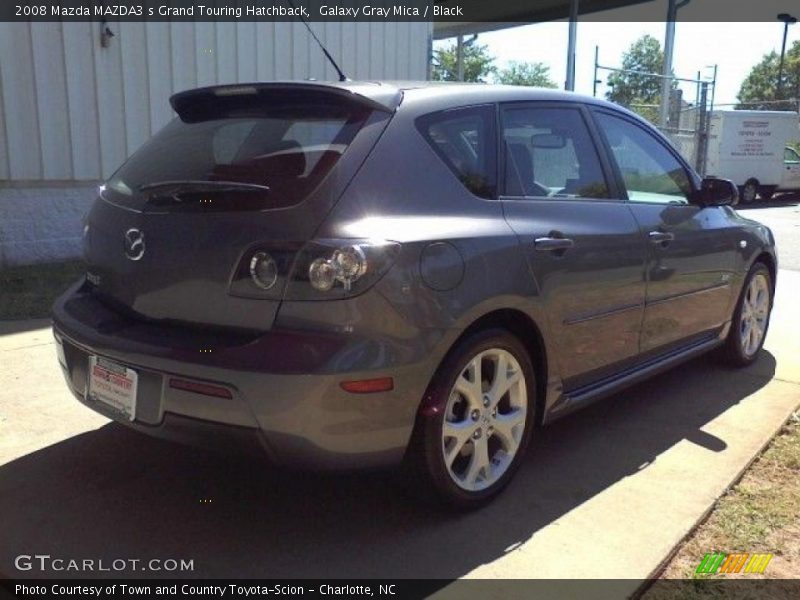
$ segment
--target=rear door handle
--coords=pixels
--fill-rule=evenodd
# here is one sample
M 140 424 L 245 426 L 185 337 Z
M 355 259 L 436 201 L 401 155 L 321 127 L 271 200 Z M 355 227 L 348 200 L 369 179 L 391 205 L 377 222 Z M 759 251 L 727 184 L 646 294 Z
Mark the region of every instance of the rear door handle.
M 654 244 L 665 244 L 670 242 L 675 239 L 675 235 L 670 232 L 658 231 L 651 231 L 648 235 L 650 242 Z
M 534 250 L 547 252 L 554 251 L 564 251 L 573 247 L 575 242 L 571 239 L 558 237 L 543 237 L 534 239 Z

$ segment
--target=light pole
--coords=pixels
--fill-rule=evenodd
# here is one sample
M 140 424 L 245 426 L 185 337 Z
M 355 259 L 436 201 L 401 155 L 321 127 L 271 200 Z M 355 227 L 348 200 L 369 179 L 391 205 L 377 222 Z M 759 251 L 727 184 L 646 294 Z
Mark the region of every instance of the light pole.
M 575 87 L 575 68 L 576 52 L 577 30 L 577 22 L 579 14 L 579 0 L 571 0 L 570 7 L 569 27 L 568 34 L 567 69 L 565 87 L 566 91 L 574 91 Z
M 465 49 L 473 44 L 478 38 L 477 34 L 474 34 L 470 39 L 465 41 L 462 34 L 457 36 L 456 51 L 456 80 L 460 82 L 464 82 L 465 72 Z
M 668 123 L 670 97 L 672 86 L 672 62 L 674 49 L 675 23 L 677 19 L 677 10 L 688 4 L 691 0 L 668 0 L 668 8 L 666 22 L 666 26 L 664 48 L 664 59 L 662 67 L 662 87 L 660 103 L 660 110 L 659 123 L 662 128 L 666 127 Z
M 795 17 L 787 13 L 779 13 L 776 18 L 784 23 L 784 29 L 781 52 L 779 66 L 777 89 L 777 99 L 783 99 L 783 73 L 785 53 L 788 30 L 789 25 L 796 23 L 798 19 Z

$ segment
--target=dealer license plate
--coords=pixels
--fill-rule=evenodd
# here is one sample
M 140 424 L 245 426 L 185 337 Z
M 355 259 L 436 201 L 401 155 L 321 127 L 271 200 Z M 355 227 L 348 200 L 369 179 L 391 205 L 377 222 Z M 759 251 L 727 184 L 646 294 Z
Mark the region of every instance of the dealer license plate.
M 89 383 L 87 396 L 91 399 L 102 403 L 121 413 L 131 421 L 135 420 L 136 398 L 138 376 L 137 372 L 123 365 L 102 357 L 89 356 Z

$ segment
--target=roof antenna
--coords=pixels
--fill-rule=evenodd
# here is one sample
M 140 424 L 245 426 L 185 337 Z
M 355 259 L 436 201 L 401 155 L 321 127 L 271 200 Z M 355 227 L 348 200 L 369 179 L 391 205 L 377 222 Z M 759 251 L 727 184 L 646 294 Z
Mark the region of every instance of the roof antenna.
M 298 11 L 292 0 L 285 0 L 292 8 L 298 16 L 299 20 L 303 23 L 326 57 L 338 74 L 340 83 L 348 81 L 347 77 L 335 61 L 331 55 L 319 39 L 302 15 L 302 12 Z

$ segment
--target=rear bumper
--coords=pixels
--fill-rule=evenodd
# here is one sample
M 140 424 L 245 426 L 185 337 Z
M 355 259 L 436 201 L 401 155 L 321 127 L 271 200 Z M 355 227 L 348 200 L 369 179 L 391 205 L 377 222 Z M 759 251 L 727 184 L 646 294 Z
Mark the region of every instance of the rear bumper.
M 417 409 L 436 361 L 405 352 L 409 362 L 397 365 L 398 350 L 374 354 L 376 342 L 346 334 L 276 331 L 257 336 L 189 332 L 173 327 L 133 321 L 113 311 L 77 285 L 58 300 L 53 309 L 54 333 L 63 350 L 62 368 L 71 391 L 83 403 L 98 412 L 140 432 L 175 441 L 213 447 L 252 449 L 260 446 L 277 464 L 317 469 L 368 468 L 392 465 L 401 461 L 413 427 Z M 89 355 L 104 356 L 138 370 L 139 380 L 135 421 L 131 421 L 104 404 L 86 398 Z M 394 380 L 393 391 L 370 394 L 351 394 L 340 388 L 341 381 L 391 376 Z M 219 398 L 170 387 L 171 377 L 218 385 L 230 391 L 231 398 Z M 369 357 L 369 369 L 340 369 L 341 365 L 354 365 L 353 356 Z

